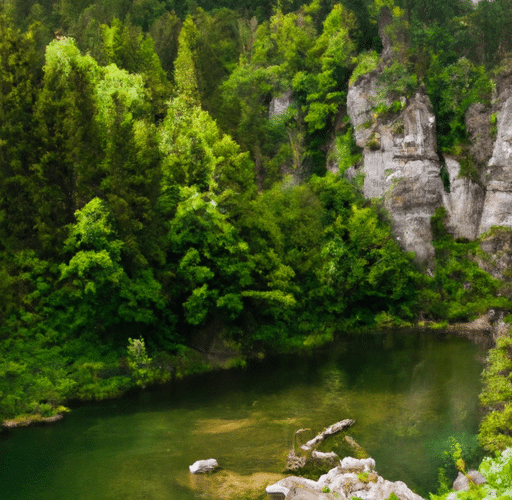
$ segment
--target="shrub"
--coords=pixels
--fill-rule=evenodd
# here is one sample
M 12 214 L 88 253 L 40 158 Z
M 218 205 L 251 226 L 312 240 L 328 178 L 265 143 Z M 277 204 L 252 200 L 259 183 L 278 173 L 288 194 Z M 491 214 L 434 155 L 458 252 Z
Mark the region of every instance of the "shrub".
M 377 68 L 379 57 L 378 53 L 372 50 L 373 51 L 364 52 L 358 55 L 353 61 L 357 64 L 349 80 L 349 85 L 353 85 L 358 79 L 361 76 L 369 73 Z
M 480 443 L 489 451 L 496 452 L 512 445 L 512 382 L 511 378 L 512 370 L 512 338 L 510 334 L 497 339 L 495 347 L 489 351 L 487 359 L 487 366 L 483 373 L 484 388 L 480 396 L 481 402 L 489 411 L 485 418 L 481 421 L 479 436 Z

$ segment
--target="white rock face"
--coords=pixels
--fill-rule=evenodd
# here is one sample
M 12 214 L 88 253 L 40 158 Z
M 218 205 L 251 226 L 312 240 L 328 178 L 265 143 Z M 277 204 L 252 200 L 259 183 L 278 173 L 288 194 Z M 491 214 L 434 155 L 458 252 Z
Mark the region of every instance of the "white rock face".
M 282 94 L 281 96 L 272 98 L 269 108 L 269 119 L 279 115 L 284 114 L 292 103 L 292 91 L 290 90 Z
M 219 467 L 218 463 L 216 459 L 209 459 L 205 460 L 200 460 L 189 466 L 189 471 L 193 474 L 204 473 L 213 471 Z
M 351 457 L 344 457 L 340 462 L 340 466 L 343 472 L 355 472 L 353 471 L 362 472 L 370 472 L 374 470 L 375 466 L 375 460 L 370 457 L 366 459 L 358 459 Z
M 428 96 L 420 89 L 407 103 L 401 113 L 391 113 L 378 117 L 373 115 L 378 89 L 378 72 L 374 71 L 359 78 L 348 90 L 347 110 L 355 130 L 355 141 L 363 150 L 364 195 L 368 198 L 381 198 L 390 214 L 395 235 L 405 250 L 415 252 L 418 261 L 430 261 L 434 255 L 431 240 L 430 218 L 439 206 L 445 206 L 449 216 L 447 230 L 457 238 L 475 239 L 495 226 L 512 227 L 512 78 L 497 82 L 499 99 L 491 110 L 479 104 L 473 105 L 468 112 L 466 120 L 472 143 L 471 154 L 481 165 L 487 164 L 486 175 L 479 184 L 466 177 L 459 177 L 460 165 L 454 158 L 445 158 L 450 181 L 450 193 L 445 192 L 440 176 L 441 165 L 437 153 L 435 126 L 435 119 Z M 498 112 L 496 141 L 490 137 L 490 112 Z
M 508 167 L 512 167 L 512 97 L 509 97 L 505 102 L 498 116 L 497 125 L 497 137 L 494 146 L 493 155 L 489 163 L 490 167 L 495 166 Z
M 445 162 L 449 175 L 450 189 L 450 193 L 443 192 L 443 203 L 448 212 L 449 220 L 447 225 L 450 232 L 456 238 L 466 238 L 470 240 L 476 239 L 479 234 L 479 229 L 485 197 L 485 193 L 481 186 L 471 181 L 471 179 L 464 177 L 459 177 L 460 165 L 456 160 L 446 157 Z
M 372 117 L 372 108 L 376 92 L 378 73 L 371 73 L 358 79 L 348 92 L 347 105 L 348 113 L 354 126 L 356 143 L 363 149 L 365 179 L 363 191 L 366 198 L 383 198 L 392 219 L 394 232 L 405 250 L 415 252 L 418 261 L 429 261 L 433 258 L 432 236 L 430 226 L 430 218 L 442 203 L 443 186 L 440 176 L 440 164 L 437 154 L 437 146 L 435 130 L 435 118 L 428 97 L 420 89 L 400 113 L 381 118 Z
M 512 228 L 512 97 L 509 97 L 504 103 L 498 116 L 497 128 L 498 130 L 492 157 L 488 164 L 486 188 L 486 194 L 482 216 L 479 229 L 479 234 L 485 233 L 494 225 L 499 225 Z

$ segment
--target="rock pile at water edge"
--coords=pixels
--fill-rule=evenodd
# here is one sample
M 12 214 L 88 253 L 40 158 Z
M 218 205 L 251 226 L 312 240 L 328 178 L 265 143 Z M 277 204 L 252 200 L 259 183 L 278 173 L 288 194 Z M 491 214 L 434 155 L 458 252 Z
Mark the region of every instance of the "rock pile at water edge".
M 354 497 L 364 500 L 387 500 L 392 493 L 400 500 L 421 500 L 423 499 L 408 488 L 406 484 L 400 481 L 392 482 L 384 479 L 375 472 L 375 462 L 372 458 L 358 459 L 347 457 L 340 462 L 340 466 L 332 469 L 315 481 L 295 476 L 287 477 L 266 488 L 266 492 L 272 500 L 349 500 Z

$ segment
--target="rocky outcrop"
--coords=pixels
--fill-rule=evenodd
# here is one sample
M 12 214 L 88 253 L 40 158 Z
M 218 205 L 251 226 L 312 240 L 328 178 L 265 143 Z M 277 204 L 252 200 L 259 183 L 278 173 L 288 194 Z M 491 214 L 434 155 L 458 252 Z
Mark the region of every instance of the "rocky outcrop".
M 292 476 L 283 479 L 274 484 L 267 487 L 266 491 L 270 498 L 283 500 L 349 500 L 354 497 L 364 500 L 387 500 L 393 493 L 399 500 L 423 500 L 420 496 L 414 493 L 401 481 L 392 482 L 384 479 L 374 471 L 375 462 L 372 458 L 364 459 L 357 459 L 350 457 L 345 457 L 339 465 L 320 477 L 318 481 Z
M 354 127 L 356 143 L 363 149 L 364 196 L 368 198 L 380 198 L 390 214 L 395 235 L 405 250 L 415 252 L 418 261 L 427 262 L 433 258 L 432 236 L 430 226 L 430 218 L 438 207 L 444 206 L 448 212 L 447 229 L 456 238 L 475 239 L 497 225 L 512 229 L 512 70 L 499 76 L 496 83 L 497 97 L 492 107 L 486 107 L 481 104 L 473 104 L 466 113 L 466 126 L 471 143 L 465 163 L 465 173 L 461 176 L 461 159 L 449 157 L 442 159 L 449 178 L 449 187 L 444 187 L 440 176 L 442 164 L 437 153 L 435 119 L 429 99 L 422 87 L 407 100 L 402 96 L 400 107 L 383 93 L 379 79 L 380 69 L 360 77 L 348 90 L 347 111 Z M 510 267 L 508 261 L 493 263 L 499 268 Z M 375 114 L 380 106 L 381 116 Z
M 487 232 L 492 226 L 497 225 L 512 228 L 512 96 L 509 96 L 503 103 L 499 112 L 497 120 L 497 135 L 493 150 L 492 156 L 489 162 L 486 177 L 486 194 L 479 232 L 481 234 Z
M 278 96 L 273 97 L 270 103 L 269 108 L 269 119 L 272 119 L 273 117 L 281 115 L 285 113 L 293 102 L 292 97 L 292 90 L 288 90 Z
M 363 191 L 367 198 L 382 198 L 391 216 L 394 232 L 406 251 L 413 251 L 419 261 L 430 261 L 433 256 L 433 249 L 430 244 L 432 237 L 430 226 L 430 218 L 442 203 L 443 186 L 440 175 L 441 165 L 438 158 L 435 125 L 435 119 L 429 99 L 422 88 L 408 101 L 401 99 L 403 110 L 397 113 L 389 112 L 380 117 L 373 114 L 378 90 L 378 70 L 358 79 L 348 92 L 347 109 L 355 130 L 355 137 L 357 145 L 363 148 L 364 163 L 363 168 L 365 176 Z M 386 105 L 392 106 L 389 100 Z
M 476 236 L 486 233 L 494 226 L 501 226 L 512 228 L 512 84 L 512 71 L 501 73 L 497 78 L 496 83 L 497 97 L 492 107 L 485 107 L 481 104 L 473 104 L 466 113 L 466 126 L 471 143 L 470 152 L 472 158 L 476 163 L 478 167 L 484 166 L 481 182 L 485 192 L 478 231 Z M 475 199 L 474 210 L 478 212 L 478 205 Z
M 443 191 L 443 205 L 447 209 L 448 215 L 447 229 L 456 238 L 465 238 L 471 240 L 478 238 L 482 211 L 484 206 L 485 194 L 482 186 L 467 177 L 460 176 L 461 165 L 453 158 L 445 157 L 445 164 L 449 177 L 450 192 Z

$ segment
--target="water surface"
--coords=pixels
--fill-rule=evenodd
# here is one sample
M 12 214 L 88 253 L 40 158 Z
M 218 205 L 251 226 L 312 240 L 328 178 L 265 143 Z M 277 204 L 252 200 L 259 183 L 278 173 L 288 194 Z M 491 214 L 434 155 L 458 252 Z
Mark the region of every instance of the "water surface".
M 199 459 L 216 458 L 225 469 L 244 475 L 259 472 L 281 472 L 296 429 L 310 427 L 316 432 L 337 421 L 347 418 L 355 419 L 357 424 L 347 432 L 375 458 L 378 472 L 390 480 L 402 480 L 422 494 L 435 488 L 440 453 L 446 448 L 448 438 L 453 435 L 462 441 L 472 440 L 477 430 L 479 417 L 478 398 L 483 351 L 465 339 L 429 334 L 379 335 L 356 337 L 312 355 L 278 357 L 251 364 L 248 368 L 202 375 L 168 386 L 134 392 L 119 400 L 84 405 L 75 409 L 60 422 L 52 426 L 17 429 L 0 436 L 0 499 L 5 500 L 194 500 L 202 496 L 190 488 L 188 465 Z M 324 445 L 342 452 L 339 439 Z

